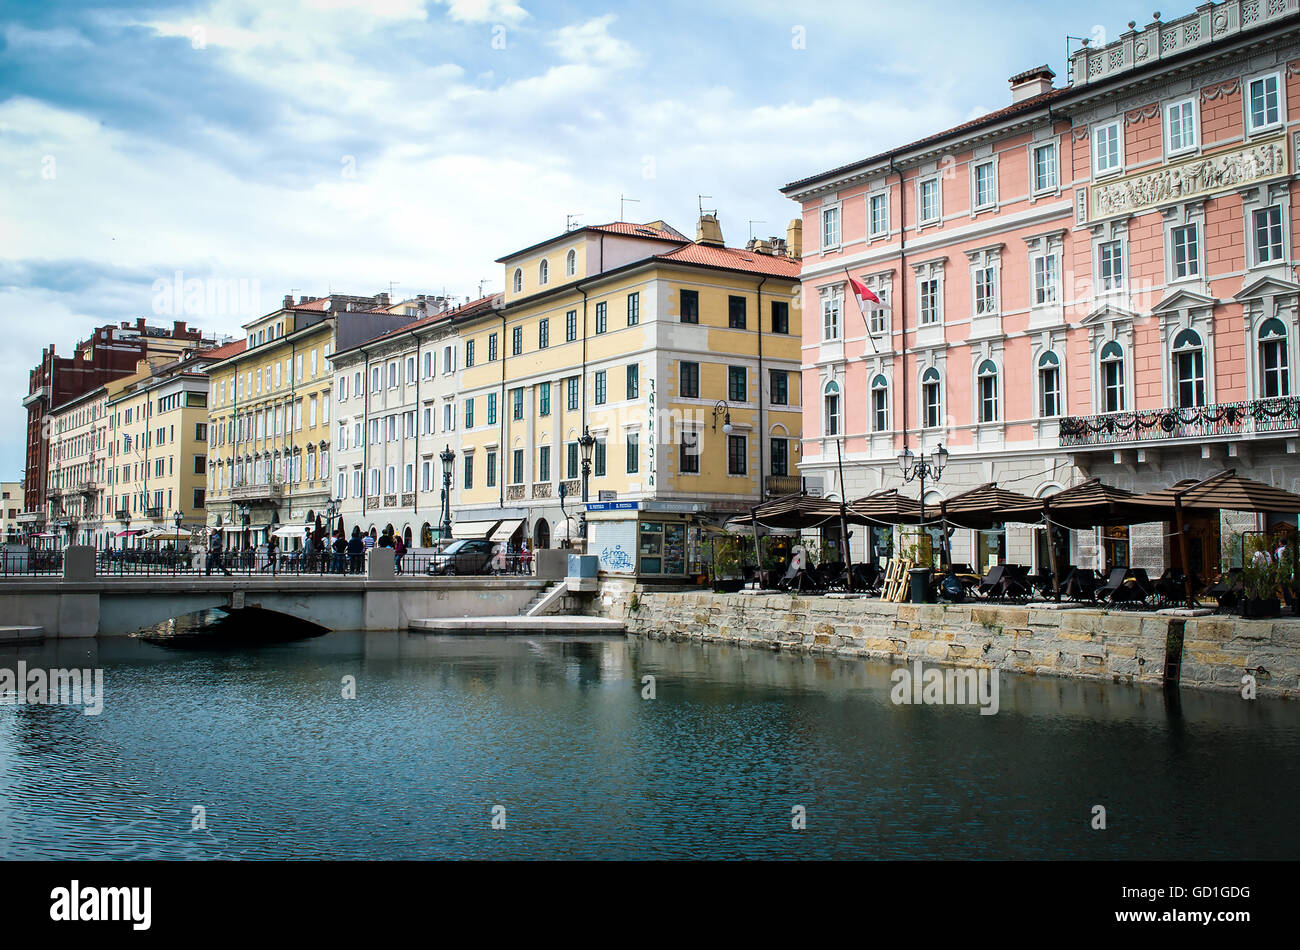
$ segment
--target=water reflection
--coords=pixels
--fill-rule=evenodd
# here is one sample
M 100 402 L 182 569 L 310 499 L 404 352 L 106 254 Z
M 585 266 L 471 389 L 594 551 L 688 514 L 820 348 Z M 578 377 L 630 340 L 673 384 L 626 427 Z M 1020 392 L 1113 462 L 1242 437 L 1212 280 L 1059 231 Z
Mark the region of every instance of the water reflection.
M 0 706 L 0 857 L 255 858 L 619 857 L 1184 858 L 1296 857 L 1300 834 L 1282 793 L 1296 781 L 1300 707 L 1282 701 L 1003 675 L 998 716 L 980 716 L 976 707 L 896 706 L 889 701 L 891 665 L 822 657 L 793 657 L 737 647 L 595 638 L 498 638 L 338 633 L 249 651 L 171 651 L 127 638 L 15 648 L 0 655 L 0 666 L 104 667 L 107 696 L 101 717 L 55 706 Z M 1096 803 L 1107 808 L 1108 830 L 1093 832 L 1088 821 Z M 507 831 L 490 829 L 490 808 L 507 807 Z M 807 808 L 807 831 L 790 830 L 794 805 Z M 194 805 L 206 809 L 207 829 L 191 830 Z M 644 676 L 655 677 L 655 699 L 641 699 Z M 356 699 L 343 698 L 344 677 L 355 677 Z

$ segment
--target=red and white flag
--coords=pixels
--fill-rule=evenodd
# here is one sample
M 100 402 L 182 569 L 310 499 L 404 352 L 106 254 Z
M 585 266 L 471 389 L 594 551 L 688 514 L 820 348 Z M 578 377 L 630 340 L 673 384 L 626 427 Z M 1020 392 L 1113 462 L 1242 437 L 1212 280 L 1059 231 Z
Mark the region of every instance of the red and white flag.
M 884 304 L 876 294 L 864 284 L 847 274 L 852 289 L 858 300 L 859 306 L 864 309 L 883 308 Z

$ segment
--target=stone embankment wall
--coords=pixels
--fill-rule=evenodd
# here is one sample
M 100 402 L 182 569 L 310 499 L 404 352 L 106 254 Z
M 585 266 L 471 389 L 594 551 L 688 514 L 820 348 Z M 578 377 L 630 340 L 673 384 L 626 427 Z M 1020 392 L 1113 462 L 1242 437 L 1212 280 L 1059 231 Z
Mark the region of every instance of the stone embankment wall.
M 709 591 L 671 592 L 640 589 L 627 582 L 605 582 L 587 610 L 624 621 L 630 634 L 655 639 L 693 639 L 803 652 L 944 665 L 996 668 L 1022 673 L 1154 684 L 1163 683 L 1167 640 L 1183 624 L 1182 685 L 1241 690 L 1243 673 L 1254 672 L 1260 696 L 1300 697 L 1300 620 L 1250 621 L 1220 616 L 1190 617 L 1085 608 L 985 604 L 937 605 L 891 604 L 875 599 L 808 598 L 781 594 L 715 594 Z

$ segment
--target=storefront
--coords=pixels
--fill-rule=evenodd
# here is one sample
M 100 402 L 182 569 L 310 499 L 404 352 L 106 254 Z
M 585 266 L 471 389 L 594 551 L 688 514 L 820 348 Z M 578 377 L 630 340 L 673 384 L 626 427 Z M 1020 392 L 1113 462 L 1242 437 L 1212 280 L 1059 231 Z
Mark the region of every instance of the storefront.
M 700 527 L 697 522 L 698 506 L 690 503 L 653 502 L 603 502 L 587 504 L 589 552 L 599 557 L 601 572 L 609 574 L 633 575 L 647 579 L 684 580 L 700 572 Z

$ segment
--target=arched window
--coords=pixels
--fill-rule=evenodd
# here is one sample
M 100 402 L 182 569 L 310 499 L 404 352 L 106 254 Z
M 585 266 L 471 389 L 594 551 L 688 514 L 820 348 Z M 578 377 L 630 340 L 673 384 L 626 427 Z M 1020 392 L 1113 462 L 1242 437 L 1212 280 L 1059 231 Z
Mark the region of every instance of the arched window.
M 576 250 L 570 249 L 566 255 L 565 272 L 568 277 L 576 276 Z
M 1038 364 L 1040 399 L 1040 417 L 1058 417 L 1061 413 L 1061 405 L 1059 359 L 1053 351 L 1047 351 L 1040 356 Z
M 924 415 L 924 426 L 928 428 L 937 428 L 941 425 L 942 415 L 940 375 L 936 368 L 930 367 L 924 373 L 922 379 L 922 400 Z
M 1286 330 L 1284 324 L 1278 318 L 1270 318 L 1261 325 L 1259 332 L 1259 359 L 1261 375 L 1260 394 L 1262 398 L 1273 398 L 1289 395 L 1289 367 Z
M 1125 406 L 1123 357 L 1122 349 L 1117 342 L 1111 341 L 1104 346 L 1100 355 L 1101 407 L 1103 412 L 1119 412 L 1124 410 Z
M 872 380 L 871 389 L 872 426 L 874 432 L 884 432 L 889 430 L 888 405 L 888 381 L 884 375 L 878 375 Z
M 543 286 L 547 284 L 549 279 L 549 263 L 545 258 L 539 263 L 538 277 L 539 285 Z
M 985 360 L 980 365 L 977 372 L 978 390 L 978 415 L 980 423 L 996 422 L 999 416 L 998 395 L 998 370 L 993 360 Z
M 1173 347 L 1174 375 L 1178 408 L 1187 408 L 1204 406 L 1206 402 L 1205 369 L 1204 349 L 1201 338 L 1195 331 L 1189 329 L 1183 331 L 1176 336 Z
M 518 293 L 522 292 L 522 271 L 520 268 L 516 268 L 513 275 L 513 292 Z
M 823 419 L 824 435 L 829 436 L 836 436 L 840 434 L 841 428 L 840 405 L 840 388 L 836 382 L 832 381 L 827 383 L 823 393 L 824 405 Z

